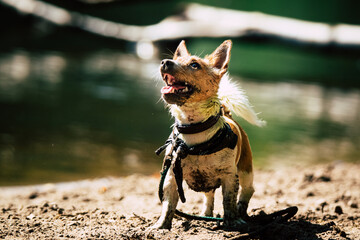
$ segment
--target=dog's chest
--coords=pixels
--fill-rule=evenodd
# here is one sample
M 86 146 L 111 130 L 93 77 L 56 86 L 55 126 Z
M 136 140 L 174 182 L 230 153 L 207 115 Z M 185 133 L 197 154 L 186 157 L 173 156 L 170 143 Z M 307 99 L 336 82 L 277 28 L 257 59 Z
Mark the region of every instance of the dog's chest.
M 231 175 L 236 174 L 235 157 L 234 150 L 229 149 L 225 149 L 220 151 L 213 154 L 201 156 L 190 155 L 184 159 L 182 159 L 183 178 L 191 189 L 198 192 L 207 192 L 215 189 L 220 187 L 222 180 Z

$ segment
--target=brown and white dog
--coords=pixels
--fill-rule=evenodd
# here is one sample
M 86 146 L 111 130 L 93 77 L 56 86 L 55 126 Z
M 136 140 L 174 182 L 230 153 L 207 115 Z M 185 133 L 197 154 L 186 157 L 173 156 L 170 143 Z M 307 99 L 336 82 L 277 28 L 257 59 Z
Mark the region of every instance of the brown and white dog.
M 218 119 L 209 129 L 196 133 L 180 133 L 175 126 L 173 132 L 189 147 L 198 145 L 208 141 L 218 132 L 226 126 L 230 126 L 232 132 L 236 134 L 237 140 L 233 148 L 225 147 L 215 153 L 199 155 L 188 155 L 181 161 L 182 175 L 189 187 L 195 191 L 205 193 L 204 206 L 201 215 L 212 216 L 214 207 L 214 193 L 217 188 L 222 187 L 224 215 L 224 224 L 230 226 L 244 222 L 249 201 L 254 192 L 253 181 L 252 153 L 247 135 L 244 131 L 231 117 L 231 112 L 242 117 L 253 125 L 262 126 L 266 123 L 258 118 L 243 91 L 235 83 L 231 82 L 227 73 L 232 42 L 228 40 L 222 43 L 212 54 L 202 58 L 190 55 L 183 40 L 179 45 L 172 59 L 164 59 L 161 63 L 160 70 L 162 78 L 166 85 L 161 89 L 162 97 L 169 106 L 171 114 L 175 118 L 176 124 L 189 126 L 205 122 L 210 118 L 219 115 Z M 172 220 L 179 200 L 178 187 L 172 165 L 165 178 L 161 216 L 152 228 L 163 228 L 170 229 Z M 176 157 L 170 144 L 166 149 L 166 156 Z M 239 183 L 241 187 L 240 195 L 238 198 Z

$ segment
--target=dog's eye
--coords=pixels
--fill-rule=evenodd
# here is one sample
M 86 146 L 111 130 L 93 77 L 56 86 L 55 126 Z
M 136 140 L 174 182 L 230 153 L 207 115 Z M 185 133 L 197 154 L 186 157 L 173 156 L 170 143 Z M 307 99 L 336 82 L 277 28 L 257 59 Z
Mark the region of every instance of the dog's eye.
M 196 63 L 198 62 L 194 62 L 190 64 L 190 68 L 191 67 L 194 69 L 200 69 L 200 64 Z

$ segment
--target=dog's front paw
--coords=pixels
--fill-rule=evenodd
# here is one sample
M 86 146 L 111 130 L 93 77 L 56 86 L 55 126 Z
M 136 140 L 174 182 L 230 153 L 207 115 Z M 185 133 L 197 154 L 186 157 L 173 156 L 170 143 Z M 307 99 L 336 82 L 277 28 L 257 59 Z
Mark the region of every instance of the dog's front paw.
M 171 224 L 169 225 L 163 224 L 158 221 L 158 222 L 153 225 L 149 227 L 145 230 L 145 239 L 158 239 L 155 236 L 159 230 L 165 231 L 170 230 L 171 226 Z
M 170 231 L 171 227 L 171 222 L 165 221 L 159 221 L 157 222 L 152 226 L 147 229 L 149 230 L 164 229 L 169 229 Z

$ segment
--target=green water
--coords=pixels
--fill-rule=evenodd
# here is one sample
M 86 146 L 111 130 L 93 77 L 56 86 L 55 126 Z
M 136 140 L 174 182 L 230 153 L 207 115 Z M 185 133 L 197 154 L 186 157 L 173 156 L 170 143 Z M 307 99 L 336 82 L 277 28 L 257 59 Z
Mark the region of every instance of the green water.
M 159 79 L 158 66 L 160 59 L 174 51 L 179 41 L 164 41 L 157 43 L 160 57 L 156 60 L 142 61 L 134 55 L 135 44 L 96 36 L 77 29 L 57 26 L 25 14 L 20 14 L 0 3 L 1 32 L 0 47 L 0 185 L 22 185 L 110 176 L 122 176 L 134 173 L 154 174 L 160 171 L 162 160 L 153 153 L 166 140 L 173 121 L 159 98 L 162 83 Z M 360 48 L 318 48 L 259 37 L 234 39 L 230 69 L 231 76 L 245 88 L 255 109 L 268 124 L 265 128 L 254 127 L 237 118 L 248 134 L 254 155 L 254 164 L 258 167 L 289 164 L 306 165 L 321 162 L 346 161 L 360 162 Z M 335 24 L 341 23 L 360 24 L 359 11 L 360 2 L 334 0 L 304 1 L 264 0 L 214 1 L 198 0 L 194 2 L 225 8 L 261 12 L 274 15 Z M 117 1 L 110 3 L 87 5 L 79 1 L 43 0 L 69 10 L 126 24 L 143 25 L 154 24 L 171 15 L 178 13 L 182 5 L 194 1 Z M 187 46 L 192 53 L 204 56 L 216 48 L 224 39 L 201 38 L 197 39 L 187 39 Z
M 160 99 L 160 90 L 162 83 L 158 75 L 158 60 L 150 61 L 142 61 L 134 56 L 117 51 L 96 51 L 75 54 L 62 52 L 13 50 L 13 51 L 0 53 L 0 185 L 18 185 L 73 180 L 91 177 L 118 176 L 134 173 L 154 174 L 160 170 L 162 160 L 154 154 L 154 150 L 164 142 L 170 132 L 172 120 Z M 237 58 L 233 57 L 234 66 L 230 67 L 235 81 L 240 82 L 260 116 L 269 123 L 265 128 L 257 128 L 246 123 L 241 119 L 237 119 L 243 125 L 249 136 L 253 150 L 255 166 L 267 166 L 271 164 L 304 164 L 322 161 L 359 161 L 360 125 L 360 92 L 358 88 L 350 88 L 324 87 L 318 83 L 286 80 L 264 81 L 240 77 L 236 72 Z M 234 52 L 242 52 L 241 47 Z M 194 41 L 193 48 L 198 47 Z

